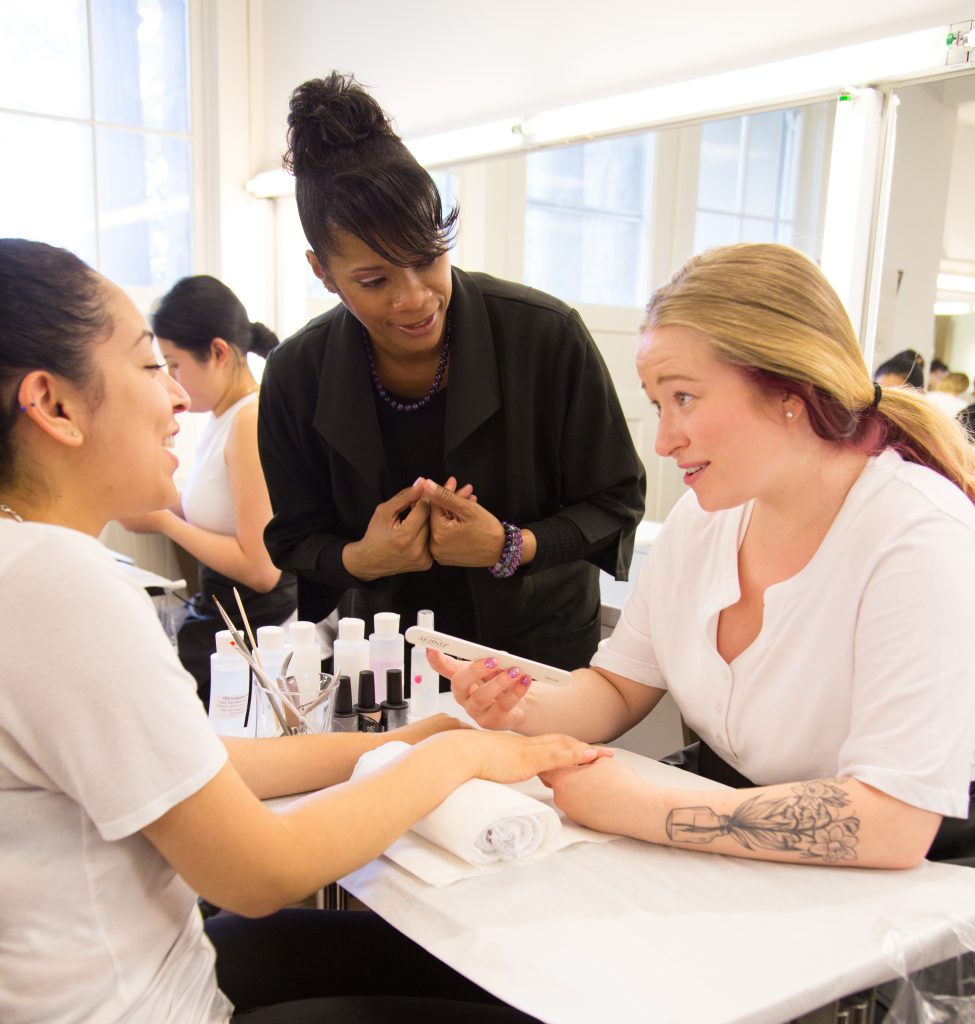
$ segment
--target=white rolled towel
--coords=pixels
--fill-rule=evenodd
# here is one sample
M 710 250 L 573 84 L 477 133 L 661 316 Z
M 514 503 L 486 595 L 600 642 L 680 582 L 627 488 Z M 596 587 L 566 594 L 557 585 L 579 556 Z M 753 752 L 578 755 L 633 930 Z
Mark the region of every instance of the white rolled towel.
M 430 813 L 413 825 L 412 831 L 470 864 L 488 865 L 506 861 L 533 859 L 544 855 L 556 847 L 561 825 L 559 816 L 553 808 L 502 784 L 474 778 L 461 785 Z M 360 778 L 384 766 L 408 749 L 409 745 L 400 741 L 391 741 L 361 756 L 352 774 L 353 779 Z

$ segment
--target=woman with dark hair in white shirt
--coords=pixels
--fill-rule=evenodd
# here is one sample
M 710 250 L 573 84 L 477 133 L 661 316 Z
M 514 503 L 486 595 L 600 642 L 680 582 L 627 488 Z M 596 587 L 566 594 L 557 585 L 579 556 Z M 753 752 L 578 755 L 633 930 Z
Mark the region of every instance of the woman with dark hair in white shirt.
M 65 250 L 20 239 L 1 239 L 0 252 L 0 621 L 3 625 L 0 717 L 0 1019 L 5 1021 L 168 1022 L 210 1024 L 234 1017 L 254 1021 L 526 1021 L 369 914 L 290 910 L 275 914 L 367 862 L 470 777 L 510 782 L 598 756 L 588 745 L 557 735 L 535 740 L 465 729 L 443 714 L 390 733 L 310 735 L 248 740 L 218 739 L 144 592 L 124 575 L 96 538 L 108 520 L 170 505 L 175 498 L 173 439 L 188 396 L 159 362 L 149 328 L 126 294 Z M 416 743 L 393 763 L 361 780 L 347 782 L 359 755 L 391 738 Z M 197 894 L 237 914 L 211 918 L 216 960 L 196 903 Z M 260 799 L 327 788 L 274 813 Z

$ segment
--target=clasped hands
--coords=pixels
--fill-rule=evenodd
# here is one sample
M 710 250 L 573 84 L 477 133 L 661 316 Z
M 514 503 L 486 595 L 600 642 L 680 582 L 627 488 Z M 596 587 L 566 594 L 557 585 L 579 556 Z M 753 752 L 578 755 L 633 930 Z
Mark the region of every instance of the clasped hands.
M 434 564 L 470 567 L 493 566 L 498 559 L 505 540 L 504 529 L 499 519 L 479 504 L 471 483 L 459 488 L 456 478 L 452 476 L 442 485 L 423 477 L 376 507 L 362 540 L 349 543 L 343 551 L 343 564 L 352 575 L 367 581 L 400 573 L 428 570 Z

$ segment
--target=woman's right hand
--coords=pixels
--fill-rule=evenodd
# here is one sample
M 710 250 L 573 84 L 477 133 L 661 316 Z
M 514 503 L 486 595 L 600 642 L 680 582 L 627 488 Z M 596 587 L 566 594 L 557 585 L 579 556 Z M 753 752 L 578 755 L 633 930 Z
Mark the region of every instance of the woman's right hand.
M 433 669 L 450 680 L 453 696 L 476 723 L 485 729 L 518 731 L 525 718 L 526 710 L 522 702 L 531 687 L 531 678 L 517 669 L 501 670 L 490 659 L 468 662 L 457 660 L 431 648 L 427 648 L 427 657 Z
M 422 497 L 422 481 L 403 489 L 391 498 L 377 506 L 361 540 L 347 544 L 343 550 L 342 558 L 345 568 L 354 576 L 362 580 L 369 581 L 401 573 L 427 570 L 434 564 L 429 551 L 429 502 Z
M 527 737 L 504 733 L 474 730 L 447 733 L 433 738 L 428 742 L 452 744 L 459 748 L 457 757 L 469 758 L 471 777 L 502 783 L 512 783 L 524 781 L 544 772 L 589 764 L 602 757 L 612 756 L 612 751 L 607 748 L 599 748 L 561 733 Z

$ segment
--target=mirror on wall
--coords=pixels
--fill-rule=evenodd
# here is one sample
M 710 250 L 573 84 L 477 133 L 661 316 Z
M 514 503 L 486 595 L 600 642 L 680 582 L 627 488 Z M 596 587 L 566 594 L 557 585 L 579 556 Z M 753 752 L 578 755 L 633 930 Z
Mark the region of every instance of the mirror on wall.
M 874 367 L 905 349 L 914 349 L 924 357 L 926 382 L 932 357 L 975 381 L 975 205 L 972 184 L 975 161 L 975 72 L 964 72 L 945 79 L 900 87 L 894 91 L 899 101 L 887 231 L 882 263 Z M 969 402 L 975 402 L 970 386 L 965 394 Z

